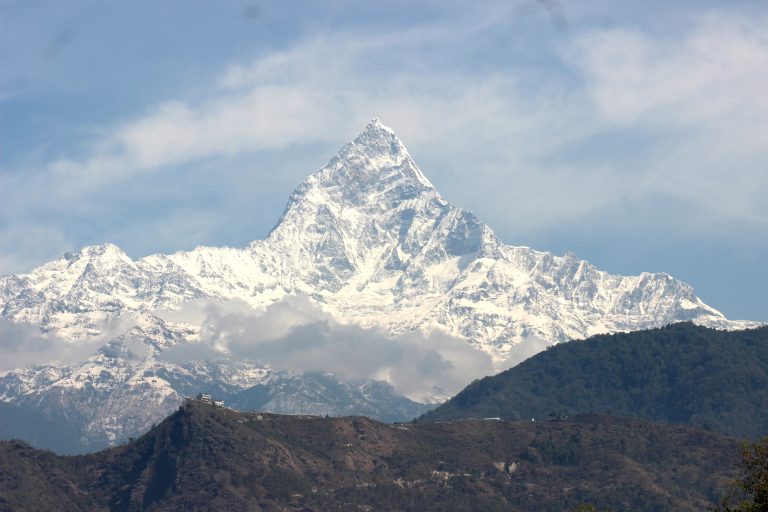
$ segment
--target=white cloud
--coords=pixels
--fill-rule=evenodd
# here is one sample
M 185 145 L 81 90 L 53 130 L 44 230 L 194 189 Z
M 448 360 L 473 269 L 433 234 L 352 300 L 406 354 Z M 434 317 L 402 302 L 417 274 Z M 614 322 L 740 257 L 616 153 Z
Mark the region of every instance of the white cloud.
M 333 108 L 333 103 L 311 91 L 298 88 L 268 86 L 255 88 L 243 94 L 231 94 L 194 106 L 175 101 L 164 103 L 145 116 L 116 128 L 108 138 L 100 142 L 95 154 L 83 161 L 60 160 L 53 163 L 50 168 L 56 173 L 92 180 L 100 185 L 122 175 L 148 172 L 163 167 L 215 156 L 233 156 L 241 153 L 283 148 L 298 141 L 305 143 L 327 138 L 330 132 L 325 129 L 311 130 L 306 121 L 323 119 L 328 110 Z
M 223 353 L 238 360 L 256 361 L 274 368 L 303 372 L 330 372 L 345 380 L 375 379 L 387 381 L 399 392 L 415 400 L 426 400 L 453 395 L 473 379 L 493 373 L 493 364 L 489 355 L 469 345 L 466 340 L 455 338 L 440 332 L 408 334 L 392 337 L 383 330 L 339 323 L 305 297 L 290 297 L 256 313 L 246 305 L 236 302 L 197 303 L 176 312 L 163 313 L 167 319 L 192 322 L 202 314 L 201 342 L 175 346 L 165 351 L 161 357 L 173 362 L 220 357 Z
M 13 322 L 0 317 L 0 375 L 10 370 L 44 364 L 70 364 L 78 362 L 91 355 L 103 342 L 103 338 L 77 342 L 77 343 L 63 339 L 49 333 L 41 333 L 39 327 L 33 325 Z
M 546 97 L 548 114 L 542 117 L 513 72 L 509 70 L 474 75 L 455 68 L 450 57 L 450 48 L 460 48 L 501 22 L 508 8 L 491 10 L 465 20 L 460 28 L 453 24 L 426 24 L 384 33 L 345 31 L 316 35 L 298 42 L 285 50 L 268 53 L 249 63 L 229 65 L 211 88 L 209 97 L 196 103 L 174 100 L 161 103 L 142 115 L 108 129 L 93 144 L 91 154 L 81 159 L 64 158 L 51 163 L 49 169 L 65 181 L 65 188 L 109 186 L 117 178 L 150 172 L 202 159 L 281 149 L 316 142 L 337 143 L 354 135 L 374 115 L 393 126 L 406 142 L 432 149 L 450 145 L 458 160 L 478 153 L 478 148 L 496 148 L 491 155 L 521 159 L 521 154 L 552 149 L 560 138 L 570 138 L 564 124 L 551 116 L 563 100 Z M 545 141 L 536 135 L 542 129 L 550 135 Z M 432 62 L 425 61 L 425 53 L 439 58 Z
M 766 18 L 749 19 L 723 13 L 710 13 L 699 18 L 692 29 L 681 37 L 655 37 L 635 30 L 615 29 L 583 34 L 571 50 L 570 57 L 583 74 L 588 96 L 596 107 L 600 121 L 611 127 L 634 130 L 658 139 L 648 155 L 635 155 L 647 161 L 635 194 L 672 197 L 699 210 L 705 225 L 718 217 L 730 217 L 763 224 L 768 223 L 768 204 L 764 199 L 764 191 L 768 189 L 768 167 L 763 163 L 768 155 L 768 77 L 768 39 L 765 35 L 768 22 Z
M 766 20 L 754 20 L 719 13 L 702 16 L 691 31 L 681 37 L 657 37 L 634 30 L 616 29 L 588 33 L 578 38 L 574 58 L 586 76 L 589 93 L 598 107 L 600 114 L 608 121 L 625 124 L 640 123 L 686 125 L 719 120 L 724 116 L 738 116 L 747 121 L 755 114 L 763 118 L 768 115 L 768 99 L 764 93 L 768 84 L 768 39 L 765 35 Z

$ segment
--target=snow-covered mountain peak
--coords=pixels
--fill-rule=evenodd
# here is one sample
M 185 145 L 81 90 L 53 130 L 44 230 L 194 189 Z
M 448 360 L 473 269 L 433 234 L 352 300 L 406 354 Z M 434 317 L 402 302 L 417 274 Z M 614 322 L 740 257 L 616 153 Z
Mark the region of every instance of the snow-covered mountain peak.
M 374 118 L 356 138 L 349 144 L 345 145 L 337 156 L 341 158 L 350 160 L 361 157 L 366 158 L 373 164 L 373 168 L 366 167 L 367 171 L 385 170 L 389 166 L 395 167 L 400 166 L 399 180 L 411 182 L 415 185 L 430 189 L 434 188 L 432 185 L 412 159 L 407 149 L 392 129 L 382 124 L 378 118 Z
M 361 207 L 374 210 L 395 208 L 401 202 L 414 199 L 425 193 L 432 196 L 437 195 L 433 186 L 414 162 L 404 145 L 392 130 L 374 118 L 354 140 L 344 145 L 337 155 L 326 165 L 301 183 L 291 196 L 286 212 L 297 203 L 305 200 L 332 203 L 338 207 L 349 208 Z
M 113 244 L 86 247 L 25 274 L 0 278 L 0 315 L 19 321 L 32 322 L 74 338 L 101 333 L 101 323 L 198 300 L 242 300 L 259 309 L 292 294 L 309 295 L 337 318 L 367 325 L 382 325 L 393 334 L 438 328 L 465 338 L 495 353 L 502 353 L 531 336 L 552 342 L 598 333 L 655 326 L 677 320 L 696 320 L 708 326 L 739 326 L 699 300 L 691 287 L 664 274 L 613 277 L 568 252 L 562 257 L 501 243 L 476 216 L 445 201 L 421 172 L 394 131 L 374 118 L 353 141 L 347 143 L 329 163 L 304 180 L 293 192 L 281 220 L 266 240 L 253 242 L 246 250 L 202 247 L 189 252 L 150 256 L 134 261 Z
M 389 154 L 395 157 L 407 155 L 408 153 L 402 142 L 397 136 L 393 129 L 382 124 L 378 118 L 373 118 L 351 143 L 347 145 L 362 147 L 373 156 L 374 154 L 383 155 Z M 344 152 L 345 147 L 341 152 Z
M 446 202 L 422 173 L 394 132 L 375 118 L 326 165 L 303 181 L 292 194 L 280 222 L 265 240 L 254 241 L 248 248 L 199 247 L 191 251 L 151 255 L 134 261 L 112 243 L 86 247 L 23 274 L 0 277 L 0 318 L 35 324 L 45 331 L 76 341 L 113 337 L 109 343 L 90 358 L 72 367 L 49 366 L 13 372 L 0 379 L 0 398 L 81 418 L 86 438 L 114 442 L 127 433 L 136 433 L 175 407 L 184 395 L 206 390 L 231 394 L 259 384 L 279 410 L 324 412 L 297 402 L 295 388 L 315 406 L 327 398 L 309 389 L 317 383 L 286 388 L 281 380 L 264 379 L 271 370 L 250 362 L 183 361 L 178 357 L 202 338 L 198 316 L 207 315 L 205 307 L 240 310 L 242 301 L 258 311 L 258 322 L 276 321 L 265 313 L 269 307 L 295 294 L 312 297 L 312 305 L 286 301 L 284 311 L 300 315 L 318 306 L 343 335 L 350 326 L 369 328 L 372 337 L 383 331 L 396 338 L 423 335 L 424 353 L 453 362 L 457 353 L 453 343 L 461 338 L 488 353 L 499 371 L 553 343 L 600 333 L 643 329 L 685 319 L 717 328 L 746 328 L 756 323 L 731 321 L 699 299 L 692 287 L 665 274 L 610 275 L 569 252 L 559 257 L 527 247 L 505 245 L 474 214 Z M 444 393 L 435 387 L 435 397 Z
M 296 280 L 309 286 L 292 289 L 312 294 L 319 289 L 337 291 L 349 286 L 359 291 L 374 284 L 390 287 L 396 284 L 405 271 L 418 273 L 423 264 L 447 263 L 451 268 L 456 265 L 448 259 L 490 251 L 497 243 L 492 231 L 469 212 L 453 206 L 443 199 L 417 166 L 395 132 L 374 118 L 352 142 L 347 143 L 329 163 L 303 181 L 292 194 L 283 216 L 265 243 L 268 254 L 284 253 L 293 270 L 299 270 Z M 389 292 L 379 294 L 379 300 L 394 301 Z M 256 242 L 250 247 L 257 252 L 264 246 Z
M 111 260 L 130 260 L 126 253 L 116 245 L 109 243 L 97 244 L 99 245 L 86 246 L 75 252 L 66 252 L 63 258 L 68 261 L 81 260 L 85 260 L 89 261 L 97 259 L 106 261 Z
M 395 133 L 393 129 L 389 127 L 382 124 L 380 118 L 374 116 L 365 127 L 364 131 L 371 130 L 382 130 L 393 134 Z

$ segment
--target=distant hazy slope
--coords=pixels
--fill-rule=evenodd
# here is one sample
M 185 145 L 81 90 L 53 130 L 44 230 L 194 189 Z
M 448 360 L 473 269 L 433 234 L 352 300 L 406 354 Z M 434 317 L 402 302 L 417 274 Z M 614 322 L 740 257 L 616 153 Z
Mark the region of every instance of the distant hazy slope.
M 80 432 L 63 417 L 50 418 L 35 410 L 13 404 L 0 401 L 0 439 L 23 439 L 39 448 L 54 450 L 60 453 L 69 454 L 86 452 L 88 447 L 82 442 Z
M 768 434 L 768 327 L 739 331 L 718 331 L 684 322 L 658 329 L 599 336 L 555 346 L 500 374 L 474 382 L 448 402 L 422 417 L 421 420 L 498 416 L 507 419 L 546 419 L 550 413 L 604 412 L 705 427 L 735 436 L 752 437 Z

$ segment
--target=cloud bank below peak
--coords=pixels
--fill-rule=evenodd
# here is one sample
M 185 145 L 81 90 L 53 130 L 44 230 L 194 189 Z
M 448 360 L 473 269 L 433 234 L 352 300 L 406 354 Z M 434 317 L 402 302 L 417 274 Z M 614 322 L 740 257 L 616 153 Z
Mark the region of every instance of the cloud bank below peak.
M 104 342 L 104 337 L 76 342 L 46 333 L 41 333 L 39 327 L 35 325 L 14 322 L 0 317 L 0 377 L 11 370 L 38 365 L 56 364 L 61 365 L 73 364 L 81 361 L 94 353 Z
M 407 334 L 392 337 L 382 329 L 339 323 L 306 297 L 288 297 L 262 311 L 255 311 L 240 301 L 192 303 L 175 312 L 161 313 L 166 319 L 201 324 L 200 342 L 177 345 L 166 350 L 159 356 L 170 362 L 181 363 L 191 360 L 211 360 L 226 357 L 269 365 L 273 369 L 300 372 L 329 372 L 346 381 L 381 380 L 389 383 L 400 393 L 414 400 L 423 402 L 446 398 L 456 393 L 472 379 L 493 373 L 493 363 L 489 355 L 469 345 L 466 341 L 440 332 Z

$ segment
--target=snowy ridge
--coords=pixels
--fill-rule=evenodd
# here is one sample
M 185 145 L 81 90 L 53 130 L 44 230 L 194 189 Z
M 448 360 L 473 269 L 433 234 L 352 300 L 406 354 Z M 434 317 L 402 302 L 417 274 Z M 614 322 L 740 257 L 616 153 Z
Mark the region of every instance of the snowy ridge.
M 365 325 L 382 324 L 395 333 L 416 329 L 443 328 L 495 353 L 534 335 L 552 343 L 603 332 L 653 327 L 684 319 L 719 328 L 746 327 L 752 323 L 730 321 L 698 298 L 691 287 L 665 274 L 610 275 L 569 253 L 562 257 L 524 247 L 504 246 L 474 215 L 445 201 L 421 172 L 393 131 L 375 120 L 324 167 L 306 179 L 293 192 L 281 219 L 267 238 L 243 249 L 202 247 L 169 255 L 156 254 L 134 261 L 113 244 L 87 247 L 25 274 L 0 278 L 0 312 L 12 320 L 33 322 L 75 338 L 97 333 L 100 322 L 175 306 L 200 298 L 240 299 L 260 308 L 291 294 L 307 294 L 341 318 L 354 318 Z
M 145 405 L 166 410 L 175 406 L 192 383 L 218 387 L 229 394 L 268 381 L 269 369 L 231 363 L 173 365 L 156 356 L 169 346 L 195 339 L 195 326 L 167 325 L 154 316 L 159 311 L 176 309 L 188 302 L 203 299 L 238 299 L 260 309 L 293 294 L 307 295 L 341 322 L 383 327 L 392 334 L 438 329 L 462 338 L 492 355 L 499 370 L 508 365 L 507 357 L 528 343 L 542 346 L 598 333 L 644 329 L 687 319 L 708 327 L 732 329 L 758 325 L 752 322 L 731 321 L 697 297 L 692 287 L 663 273 L 622 276 L 608 274 L 569 253 L 561 257 L 523 247 L 505 245 L 473 213 L 450 205 L 432 186 L 393 131 L 374 119 L 355 140 L 345 145 L 329 163 L 303 181 L 291 195 L 280 220 L 265 240 L 255 241 L 245 248 L 199 247 L 191 251 L 148 256 L 134 261 L 114 244 L 86 247 L 26 273 L 0 278 L 0 315 L 10 320 L 31 323 L 75 341 L 103 333 L 106 326 L 125 321 L 134 328 L 88 360 L 71 368 L 49 367 L 17 370 L 0 379 L 0 396 L 6 399 L 66 408 L 85 417 L 88 427 L 110 443 L 156 419 Z M 274 394 L 274 401 L 283 411 L 292 401 L 317 410 L 328 410 Z M 138 339 L 144 351 L 140 356 L 125 348 L 127 339 Z

